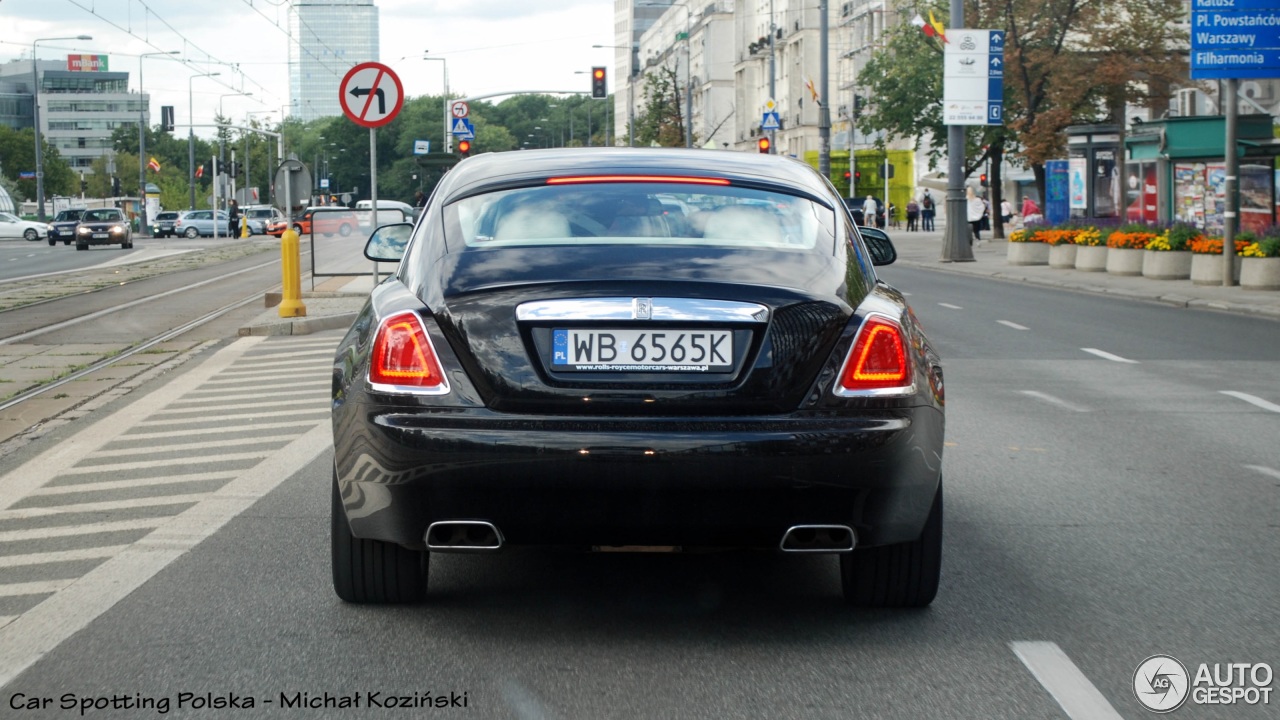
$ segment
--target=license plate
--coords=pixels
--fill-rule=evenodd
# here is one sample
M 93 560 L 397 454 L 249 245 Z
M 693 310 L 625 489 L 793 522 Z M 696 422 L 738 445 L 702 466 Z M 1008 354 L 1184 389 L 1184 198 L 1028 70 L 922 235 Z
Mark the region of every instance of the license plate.
M 93 239 L 106 239 L 109 237 L 108 233 L 93 233 Z
M 577 329 L 557 328 L 552 331 L 552 366 L 555 370 L 633 372 L 720 372 L 732 369 L 733 347 L 733 332 L 728 330 L 692 329 Z

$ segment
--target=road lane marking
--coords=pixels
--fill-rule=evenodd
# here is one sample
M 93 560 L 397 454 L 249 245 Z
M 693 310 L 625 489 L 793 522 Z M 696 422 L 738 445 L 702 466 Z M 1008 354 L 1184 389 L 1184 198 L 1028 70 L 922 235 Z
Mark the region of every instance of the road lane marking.
M 1024 390 L 1019 392 L 1030 397 L 1061 407 L 1077 412 L 1083 413 L 1090 412 L 1088 408 L 1071 403 L 1067 401 L 1048 394 L 1036 391 Z
M 1245 467 L 1259 473 L 1275 479 L 1280 480 L 1280 471 L 1268 467 L 1255 465 L 1245 465 Z
M 963 308 L 960 306 L 948 303 L 941 303 L 941 302 L 937 304 L 946 308 L 958 310 Z
M 286 447 L 213 494 L 202 495 L 198 503 L 168 520 L 165 524 L 43 601 L 0 630 L 0 688 L 4 686 L 68 638 L 85 627 L 177 559 L 220 529 L 286 480 L 332 447 L 332 429 L 327 421 L 322 421 Z
M 55 551 L 22 555 L 0 556 L 0 568 L 22 567 L 55 563 L 102 559 L 114 556 L 128 549 L 130 545 L 115 545 L 64 551 Z
M 0 597 L 16 597 L 28 595 L 36 595 L 56 593 L 72 584 L 76 580 L 70 579 L 18 583 L 0 584 Z
M 1245 393 L 1234 391 L 1221 391 L 1221 393 L 1244 401 L 1271 412 L 1280 413 L 1280 406 L 1269 402 L 1261 398 Z
M 287 388 L 233 394 L 222 392 L 216 392 L 203 395 L 188 394 L 183 400 L 170 406 L 171 409 L 197 409 L 210 406 L 222 402 L 231 402 L 253 400 L 269 400 L 274 401 L 279 398 L 291 398 L 296 397 L 300 394 L 299 389 L 304 387 L 303 383 L 293 383 Z M 328 392 L 333 381 L 328 378 L 306 384 L 314 388 L 309 391 L 324 398 L 326 402 L 331 399 Z
M 257 459 L 271 455 L 274 450 L 262 450 L 257 452 L 190 455 L 179 458 L 166 458 L 155 460 L 85 465 L 78 464 L 60 473 L 63 477 L 79 475 L 167 467 L 175 465 L 193 465 L 202 462 L 227 462 Z
M 1132 364 L 1139 364 L 1138 361 L 1125 358 L 1094 348 L 1080 348 L 1085 352 L 1095 355 L 1102 358 L 1116 362 Z
M 1014 641 L 1009 644 L 1014 652 L 1042 686 L 1048 691 L 1072 720 L 1122 720 L 1121 716 L 1060 648 L 1056 643 L 1039 641 Z
M 1004 320 L 997 320 L 998 323 L 1006 326 L 1016 330 L 1022 330 L 1024 331 L 1029 329 L 1028 327 L 1020 325 L 1019 324 Z
M 208 493 L 176 495 L 113 501 L 107 501 L 50 507 L 40 507 L 17 509 L 7 509 L 0 512 L 0 520 L 14 520 L 61 515 L 70 513 L 93 512 L 128 509 L 159 507 L 184 504 L 195 504 L 207 497 Z
M 312 421 L 295 420 L 279 422 L 255 424 L 248 427 L 231 427 L 220 429 L 205 429 L 200 431 L 202 435 L 212 437 L 223 434 L 240 433 L 250 429 L 257 431 L 263 431 L 288 428 L 295 428 L 301 431 L 313 425 Z M 178 437 L 191 437 L 192 430 L 169 430 L 154 432 L 143 432 L 135 433 L 128 431 L 118 437 L 117 441 L 151 440 Z M 292 436 L 296 437 L 296 433 Z
M 269 418 L 278 420 L 282 417 L 297 417 L 322 413 L 327 416 L 330 412 L 330 408 L 326 405 L 312 410 L 290 410 L 255 412 L 221 415 L 214 418 L 209 418 L 204 421 L 215 420 L 240 423 L 240 429 L 243 429 L 244 425 L 253 424 L 254 418 Z M 172 418 L 151 420 L 136 423 L 134 427 L 148 427 L 161 426 L 172 427 L 183 423 Z M 187 419 L 189 424 L 194 421 Z M 199 419 L 193 422 L 201 422 Z
M 122 489 L 132 489 L 160 485 L 178 485 L 186 483 L 220 480 L 230 481 L 236 477 L 236 471 L 214 472 L 124 480 L 96 482 L 50 486 L 46 486 L 35 491 L 28 497 L 36 497 Z
M 219 416 L 230 411 L 252 410 L 260 408 L 268 404 L 261 401 L 246 401 L 221 404 L 204 404 L 193 407 L 171 407 L 157 413 L 154 417 L 164 417 L 168 418 L 183 417 L 191 419 L 214 413 Z M 325 394 L 318 393 L 308 397 L 295 397 L 288 400 L 277 399 L 270 402 L 269 406 L 277 409 L 292 408 L 314 408 L 317 404 L 328 405 L 330 398 Z
M 40 540 L 56 537 L 72 537 L 77 535 L 96 534 L 131 530 L 152 529 L 168 521 L 167 517 L 157 517 L 119 521 L 108 521 L 83 525 L 53 528 L 46 527 L 24 530 L 0 531 L 0 542 L 9 542 L 27 540 Z
M 257 445 L 274 442 L 283 445 L 295 438 L 296 434 L 281 434 L 273 435 L 264 433 L 250 438 L 236 438 L 225 440 L 206 440 L 198 442 L 166 444 L 155 446 L 149 450 L 142 448 L 128 448 L 112 450 L 97 450 L 85 459 L 165 453 L 181 451 L 209 449 L 223 447 L 242 447 L 247 444 Z M 183 435 L 190 436 L 189 432 Z

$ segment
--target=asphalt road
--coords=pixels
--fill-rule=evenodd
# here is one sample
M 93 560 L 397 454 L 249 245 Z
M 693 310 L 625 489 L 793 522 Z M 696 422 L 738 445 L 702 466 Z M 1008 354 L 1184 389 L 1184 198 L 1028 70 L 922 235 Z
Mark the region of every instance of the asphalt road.
M 590 718 L 1142 718 L 1150 715 L 1134 698 L 1134 672 L 1149 655 L 1171 654 L 1194 675 L 1200 664 L 1261 663 L 1280 668 L 1280 381 L 1280 335 L 1274 322 L 1050 290 L 893 266 L 883 276 L 905 291 L 944 359 L 948 402 L 944 579 L 935 605 L 917 612 L 850 611 L 841 605 L 835 559 L 750 553 L 699 555 L 578 555 L 516 550 L 497 556 L 433 556 L 430 603 L 415 608 L 343 606 L 329 588 L 328 511 L 331 454 L 326 425 L 324 357 L 339 335 L 241 340 L 179 370 L 144 397 L 129 396 L 0 460 L 0 616 L 11 618 L 0 632 L 0 698 L 6 717 L 76 717 L 58 706 L 64 695 L 166 700 L 170 716 Z M 1274 696 L 1268 705 L 1183 705 L 1177 718 L 1271 718 L 1280 713 Z M 368 709 L 369 693 L 420 700 L 427 693 L 453 701 L 453 708 Z M 358 695 L 360 709 L 285 708 L 292 701 L 322 701 Z M 195 709 L 205 696 L 255 700 L 253 710 Z M 92 712 L 88 717 L 150 717 L 159 709 Z M 52 698 L 45 710 L 15 709 L 16 704 Z M 58 533 L 74 521 L 88 529 Z

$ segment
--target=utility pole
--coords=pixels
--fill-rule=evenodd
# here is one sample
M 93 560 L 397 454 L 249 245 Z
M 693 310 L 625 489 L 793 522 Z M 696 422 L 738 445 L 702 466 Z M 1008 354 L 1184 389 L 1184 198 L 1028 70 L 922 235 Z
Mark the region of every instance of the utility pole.
M 957 124 L 948 125 L 948 167 L 946 201 L 946 232 L 941 261 L 946 262 L 969 262 L 974 261 L 970 239 L 972 231 L 967 223 L 967 213 L 964 183 L 965 126 Z M 965 26 L 963 0 L 950 0 L 950 28 L 961 28 Z
M 829 29 L 828 6 L 827 0 L 820 0 L 819 5 L 820 27 L 819 117 L 819 172 L 825 178 L 830 179 L 831 122 L 827 92 L 829 80 L 828 73 Z

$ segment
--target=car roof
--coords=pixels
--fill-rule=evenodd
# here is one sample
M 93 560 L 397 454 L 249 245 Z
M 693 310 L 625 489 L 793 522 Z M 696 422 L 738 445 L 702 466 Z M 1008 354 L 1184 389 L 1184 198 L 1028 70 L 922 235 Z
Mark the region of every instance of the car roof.
M 835 199 L 829 185 L 811 166 L 789 157 L 756 153 L 676 148 L 560 148 L 483 154 L 462 160 L 445 176 L 438 192 L 445 203 L 476 193 L 507 186 L 526 185 L 539 179 L 561 175 L 622 174 L 662 174 L 693 177 L 721 177 L 753 184 L 786 188 L 832 203 Z

